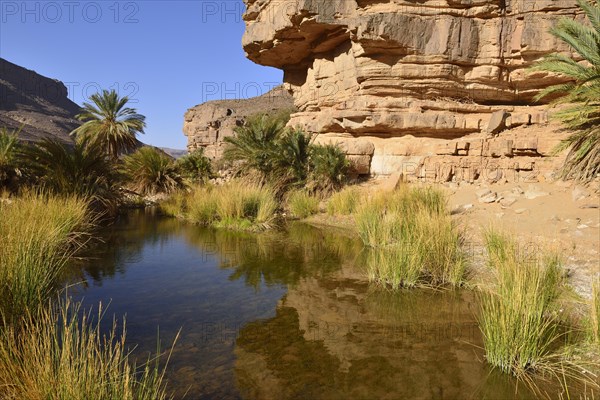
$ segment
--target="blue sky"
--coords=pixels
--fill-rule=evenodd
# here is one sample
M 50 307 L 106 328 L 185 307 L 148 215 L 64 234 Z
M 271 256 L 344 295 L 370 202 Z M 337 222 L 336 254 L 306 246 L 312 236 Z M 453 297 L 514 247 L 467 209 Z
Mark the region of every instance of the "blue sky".
M 182 130 L 184 113 L 189 108 L 204 101 L 227 98 L 251 97 L 266 92 L 268 88 L 282 81 L 282 71 L 257 65 L 246 59 L 241 44 L 244 25 L 241 15 L 245 8 L 242 0 L 197 0 L 179 1 L 157 0 L 127 1 L 72 1 L 68 0 L 48 1 L 14 1 L 0 0 L 0 57 L 49 77 L 63 81 L 69 89 L 69 97 L 79 105 L 100 88 L 115 88 L 122 95 L 128 95 L 139 112 L 147 116 L 147 129 L 141 140 L 152 145 L 184 149 L 187 142 Z

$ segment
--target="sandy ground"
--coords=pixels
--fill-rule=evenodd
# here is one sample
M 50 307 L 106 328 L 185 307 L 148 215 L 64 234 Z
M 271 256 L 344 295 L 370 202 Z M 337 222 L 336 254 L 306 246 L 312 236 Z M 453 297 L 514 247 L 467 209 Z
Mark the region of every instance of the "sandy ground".
M 475 263 L 481 263 L 485 258 L 483 247 L 483 232 L 491 227 L 513 234 L 518 238 L 519 250 L 530 257 L 539 256 L 544 249 L 557 250 L 562 255 L 569 281 L 578 294 L 588 298 L 591 294 L 591 283 L 593 278 L 600 275 L 600 184 L 596 182 L 586 187 L 570 182 L 557 181 L 550 183 L 463 184 L 450 183 L 442 185 L 449 194 L 449 207 L 456 219 L 465 229 L 467 240 L 466 247 Z M 396 178 L 392 178 L 369 181 L 362 185 L 369 190 L 390 190 Z
M 559 251 L 562 255 L 570 282 L 577 292 L 587 297 L 591 295 L 591 283 L 594 276 L 600 275 L 600 199 L 599 188 L 595 185 L 584 187 L 567 182 L 522 184 L 498 184 L 486 186 L 469 185 L 463 186 L 448 186 L 450 208 L 467 229 L 467 238 L 473 244 L 469 247 L 475 251 L 482 245 L 482 232 L 491 225 L 516 235 L 519 241 L 520 251 L 532 256 L 539 255 L 542 249 L 547 248 Z M 484 202 L 493 199 L 495 194 L 498 200 L 488 203 Z M 493 193 L 479 197 L 488 191 Z

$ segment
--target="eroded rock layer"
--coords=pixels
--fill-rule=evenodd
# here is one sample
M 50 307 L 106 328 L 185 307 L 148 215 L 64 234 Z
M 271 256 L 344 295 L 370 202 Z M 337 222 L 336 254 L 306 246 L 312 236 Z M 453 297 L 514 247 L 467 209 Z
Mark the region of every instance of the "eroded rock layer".
M 247 10 L 244 17 L 247 25 L 243 45 L 249 59 L 257 63 L 283 69 L 285 83 L 293 94 L 298 111 L 289 123 L 304 126 L 308 131 L 322 134 L 322 140 L 350 141 L 356 138 L 368 139 L 375 145 L 369 172 L 386 175 L 408 156 L 397 150 L 399 138 L 411 137 L 411 147 L 430 147 L 429 139 L 442 140 L 434 146 L 454 146 L 450 140 L 474 137 L 469 143 L 470 149 L 456 149 L 453 155 L 476 155 L 480 158 L 509 158 L 514 167 L 513 158 L 520 156 L 520 138 L 512 138 L 514 147 L 509 151 L 491 154 L 484 149 L 496 146 L 496 142 L 485 140 L 513 127 L 548 123 L 547 111 L 544 105 L 534 106 L 534 98 L 543 88 L 561 81 L 558 76 L 526 70 L 531 64 L 545 55 L 557 51 L 571 55 L 568 48 L 547 32 L 561 18 L 580 18 L 575 0 L 435 0 L 246 0 Z M 409 155 L 438 159 L 438 151 Z M 542 157 L 545 153 L 525 151 L 527 157 Z M 533 139 L 544 142 L 544 135 Z M 431 159 L 420 162 L 423 167 Z

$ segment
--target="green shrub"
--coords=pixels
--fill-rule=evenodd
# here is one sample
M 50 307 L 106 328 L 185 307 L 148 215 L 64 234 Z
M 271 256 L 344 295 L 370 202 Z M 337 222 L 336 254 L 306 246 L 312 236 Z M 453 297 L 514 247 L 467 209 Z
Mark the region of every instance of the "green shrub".
M 170 193 L 184 187 L 184 183 L 183 178 L 180 173 L 174 160 L 163 152 L 153 147 L 146 146 L 139 149 L 134 153 L 125 157 L 123 161 L 123 170 L 128 182 L 128 186 L 133 190 L 145 195 L 151 195 L 159 193 Z
M 194 183 L 205 183 L 213 176 L 211 160 L 205 156 L 203 148 L 199 148 L 193 152 L 179 159 L 176 163 L 183 176 Z
M 310 159 L 310 171 L 308 177 L 308 188 L 314 191 L 327 193 L 340 188 L 344 183 L 349 166 L 349 162 L 344 152 L 338 147 L 334 145 L 313 145 L 311 150 Z
M 54 139 L 45 139 L 40 142 L 23 148 L 22 153 L 24 169 L 30 181 L 44 190 L 59 195 L 73 195 L 90 197 L 93 206 L 115 214 L 120 196 L 117 184 L 117 171 L 98 146 L 81 139 L 72 146 Z
M 93 322 L 93 316 L 82 311 L 79 306 L 67 300 L 57 307 L 49 306 L 24 314 L 18 326 L 8 326 L 0 331 L 0 398 L 25 400 L 120 399 L 130 400 L 167 399 L 164 381 L 164 370 L 160 370 L 157 358 L 138 368 L 130 361 L 130 353 L 125 346 L 125 329 L 118 335 L 115 321 L 112 329 L 107 335 L 101 332 L 100 325 L 103 310 L 99 310 L 97 320 Z
M 327 211 L 329 215 L 348 215 L 353 214 L 356 210 L 360 200 L 360 191 L 355 187 L 346 187 L 340 191 L 333 194 L 328 201 L 327 206 Z
M 305 183 L 308 172 L 309 158 L 311 150 L 311 136 L 300 129 L 289 129 L 284 131 L 276 143 L 276 168 L 274 174 L 281 180 L 283 184 L 300 186 Z
M 345 179 L 349 163 L 343 151 L 336 146 L 330 145 L 312 145 L 312 136 L 299 129 L 291 129 L 284 127 L 290 116 L 279 116 L 259 115 L 249 118 L 245 125 L 237 128 L 235 136 L 226 138 L 227 146 L 225 150 L 224 157 L 238 166 L 238 170 L 246 174 L 257 173 L 260 183 L 267 182 L 279 192 L 283 192 L 289 188 L 306 185 L 311 192 L 328 192 L 341 187 Z
M 318 197 L 310 195 L 310 194 L 304 191 L 293 191 L 288 197 L 288 207 L 291 212 L 295 217 L 300 218 L 305 218 L 309 216 L 313 215 L 319 212 L 319 206 L 320 200 Z
M 257 172 L 263 180 L 267 182 L 277 168 L 277 163 L 278 155 L 277 142 L 285 132 L 285 126 L 289 117 L 281 116 L 272 116 L 265 114 L 261 114 L 249 117 L 244 125 L 235 128 L 235 136 L 231 137 L 227 137 L 223 140 L 227 143 L 224 153 L 224 158 L 229 161 L 239 163 L 239 169 L 248 172 L 252 170 Z
M 9 132 L 7 128 L 0 128 L 0 189 L 8 189 L 14 191 L 18 187 L 18 182 L 22 175 L 19 157 L 21 146 L 18 140 L 18 134 L 21 130 L 16 130 Z

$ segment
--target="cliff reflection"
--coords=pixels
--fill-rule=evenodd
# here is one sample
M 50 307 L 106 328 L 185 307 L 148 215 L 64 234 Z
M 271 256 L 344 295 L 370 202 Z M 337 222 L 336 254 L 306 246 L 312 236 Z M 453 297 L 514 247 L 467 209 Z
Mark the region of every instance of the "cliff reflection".
M 291 289 L 278 306 L 275 317 L 247 324 L 240 332 L 235 351 L 237 384 L 244 398 L 253 399 L 349 399 L 451 399 L 486 398 L 490 399 L 529 398 L 531 394 L 522 389 L 515 398 L 515 383 L 509 378 L 499 377 L 488 369 L 483 362 L 480 334 L 474 317 L 475 299 L 469 293 L 455 292 L 411 291 L 398 293 L 370 290 L 368 284 L 346 277 L 353 274 L 343 269 L 331 276 L 318 279 L 313 277 L 304 279 Z

